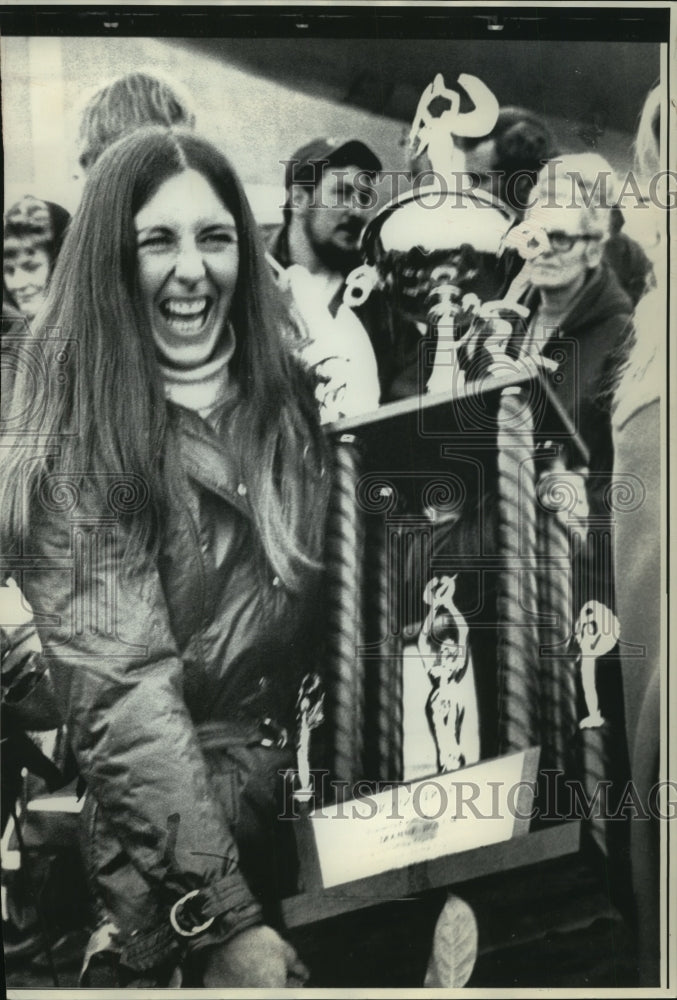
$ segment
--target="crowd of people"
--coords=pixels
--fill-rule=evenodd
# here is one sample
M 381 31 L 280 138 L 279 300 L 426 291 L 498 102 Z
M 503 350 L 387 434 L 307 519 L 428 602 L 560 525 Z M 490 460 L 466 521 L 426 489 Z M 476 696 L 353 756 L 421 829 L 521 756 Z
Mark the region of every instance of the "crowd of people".
M 34 407 L 35 370 L 4 361 L 2 415 L 8 441 L 1 480 L 3 576 L 3 830 L 16 811 L 24 769 L 36 770 L 48 789 L 75 778 L 85 791 L 79 856 L 87 873 L 89 943 L 83 965 L 82 985 L 279 987 L 306 983 L 310 973 L 281 930 L 275 904 L 295 891 L 297 863 L 288 831 L 275 821 L 289 792 L 279 775 L 293 768 L 297 697 L 304 675 L 311 674 L 332 466 L 323 424 L 364 413 L 421 390 L 420 329 L 408 324 L 404 350 L 395 323 L 384 338 L 383 300 L 399 292 L 382 286 L 368 303 L 355 292 L 365 260 L 363 232 L 377 212 L 373 189 L 384 164 L 364 140 L 318 137 L 287 160 L 282 228 L 266 247 L 237 175 L 222 151 L 198 135 L 194 110 L 165 81 L 135 72 L 99 89 L 82 115 L 79 160 L 88 177 L 74 218 L 39 192 L 11 205 L 4 217 L 3 340 L 48 340 L 55 329 L 70 331 L 79 349 L 65 364 L 64 386 Z M 627 734 L 634 775 L 646 791 L 657 776 L 659 637 L 660 452 L 660 370 L 665 351 L 664 270 L 624 232 L 622 210 L 599 195 L 598 177 L 614 171 L 599 155 L 561 151 L 547 123 L 526 108 L 503 108 L 488 135 L 456 140 L 468 174 L 525 248 L 501 292 L 529 316 L 502 348 L 509 357 L 543 359 L 545 373 L 589 451 L 587 506 L 602 516 L 614 470 L 642 476 L 648 501 L 617 547 L 616 608 L 623 628 L 647 648 L 646 660 L 623 663 Z M 658 846 L 656 829 L 644 826 L 632 842 L 642 984 L 655 984 L 658 976 Z M 644 171 L 656 170 L 660 105 L 657 90 L 649 97 L 640 139 L 654 152 Z M 55 762 L 35 734 L 54 729 L 66 748 Z M 567 205 L 573 179 L 586 194 L 583 204 Z M 21 579 L 10 568 L 20 553 Z

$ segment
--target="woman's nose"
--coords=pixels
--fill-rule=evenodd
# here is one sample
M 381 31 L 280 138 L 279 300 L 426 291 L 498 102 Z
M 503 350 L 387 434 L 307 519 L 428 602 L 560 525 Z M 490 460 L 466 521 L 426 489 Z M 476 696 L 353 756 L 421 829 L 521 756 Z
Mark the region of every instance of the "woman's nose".
M 175 265 L 175 275 L 180 280 L 189 283 L 193 283 L 199 280 L 205 275 L 205 269 L 203 257 L 198 247 L 195 243 L 189 242 L 181 245 L 178 252 Z

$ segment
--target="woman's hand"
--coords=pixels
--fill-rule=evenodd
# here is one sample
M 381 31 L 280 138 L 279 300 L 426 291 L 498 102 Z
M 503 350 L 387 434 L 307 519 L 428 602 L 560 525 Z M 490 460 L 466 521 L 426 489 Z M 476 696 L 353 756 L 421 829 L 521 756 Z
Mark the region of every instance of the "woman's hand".
M 202 984 L 206 987 L 249 987 L 270 988 L 302 985 L 309 976 L 308 970 L 299 959 L 293 947 L 270 927 L 264 925 L 248 928 L 226 943 L 209 950 L 207 954 Z

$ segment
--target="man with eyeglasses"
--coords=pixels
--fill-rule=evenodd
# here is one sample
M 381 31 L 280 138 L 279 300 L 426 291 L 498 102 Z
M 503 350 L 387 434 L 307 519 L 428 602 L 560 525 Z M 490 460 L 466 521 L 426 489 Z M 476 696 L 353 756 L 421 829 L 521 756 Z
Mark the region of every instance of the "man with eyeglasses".
M 521 253 L 526 259 L 525 270 L 529 283 L 522 301 L 530 311 L 530 320 L 520 351 L 557 362 L 557 370 L 551 376 L 553 389 L 569 413 L 590 452 L 587 495 L 591 513 L 608 513 L 603 498 L 610 481 L 613 462 L 610 413 L 610 398 L 631 342 L 633 305 L 604 256 L 604 248 L 610 234 L 614 198 L 612 170 L 608 163 L 595 154 L 565 156 L 545 167 L 539 175 L 532 202 L 521 228 Z
M 547 163 L 557 157 L 557 141 L 546 121 L 529 109 L 509 106 L 500 108 L 495 126 L 488 135 L 476 138 L 457 137 L 456 144 L 464 153 L 464 171 L 474 177 L 479 187 L 501 200 L 504 206 L 515 219 L 522 220 L 532 200 L 532 191 L 539 172 Z M 613 269 L 620 284 L 635 306 L 647 288 L 647 284 L 652 278 L 651 262 L 640 245 L 625 232 L 623 212 L 617 208 L 611 210 L 609 238 L 604 242 L 604 257 Z M 598 154 L 584 154 L 585 173 L 590 174 L 595 170 L 610 170 L 609 165 Z
M 534 190 L 535 197 L 521 228 L 522 252 L 530 285 L 522 300 L 531 312 L 521 349 L 533 357 L 547 359 L 551 366 L 547 378 L 589 451 L 588 468 L 581 470 L 577 514 L 580 525 L 580 545 L 574 546 L 573 601 L 573 622 L 592 613 L 599 633 L 608 627 L 609 651 L 597 659 L 595 680 L 599 711 L 581 719 L 581 726 L 603 726 L 605 733 L 622 731 L 622 695 L 617 647 L 618 631 L 615 617 L 613 519 L 611 500 L 613 457 L 611 414 L 613 394 L 634 336 L 632 321 L 633 305 L 603 253 L 609 235 L 614 202 L 613 177 L 609 164 L 596 154 L 564 157 L 543 169 Z M 625 778 L 622 753 L 609 764 L 620 789 Z M 621 866 L 613 875 L 623 881 L 622 859 L 618 856 L 609 864 Z M 569 486 L 577 487 L 576 478 L 569 476 Z

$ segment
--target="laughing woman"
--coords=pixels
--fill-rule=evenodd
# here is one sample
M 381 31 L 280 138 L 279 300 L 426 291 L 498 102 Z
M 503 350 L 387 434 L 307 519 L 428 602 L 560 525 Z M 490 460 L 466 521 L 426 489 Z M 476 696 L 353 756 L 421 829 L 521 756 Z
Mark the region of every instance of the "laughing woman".
M 113 965 L 119 985 L 166 985 L 182 969 L 184 982 L 208 986 L 277 987 L 302 979 L 305 973 L 291 946 L 270 926 L 268 905 L 284 890 L 288 864 L 274 828 L 280 770 L 293 764 L 287 745 L 312 611 L 328 489 L 323 444 L 310 388 L 285 347 L 285 321 L 248 204 L 230 165 L 211 145 L 191 134 L 149 128 L 111 146 L 95 166 L 61 252 L 35 343 L 56 327 L 67 340 L 50 356 L 67 378 L 53 376 L 38 415 L 33 404 L 35 366 L 19 374 L 9 427 L 28 421 L 6 454 L 1 503 L 5 554 L 22 549 L 22 586 L 38 617 L 60 704 L 87 792 L 85 811 L 90 870 L 97 895 L 98 933 L 89 950 Z

